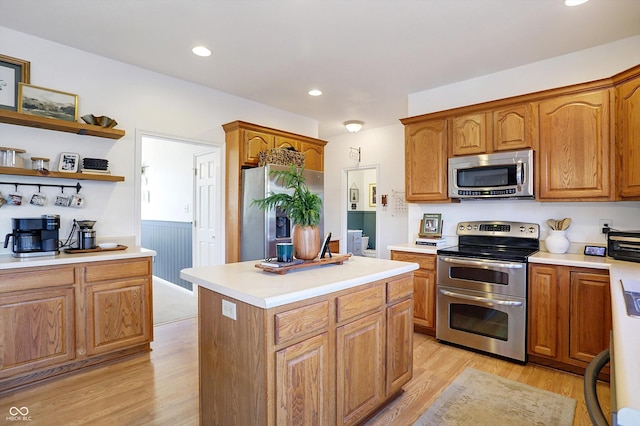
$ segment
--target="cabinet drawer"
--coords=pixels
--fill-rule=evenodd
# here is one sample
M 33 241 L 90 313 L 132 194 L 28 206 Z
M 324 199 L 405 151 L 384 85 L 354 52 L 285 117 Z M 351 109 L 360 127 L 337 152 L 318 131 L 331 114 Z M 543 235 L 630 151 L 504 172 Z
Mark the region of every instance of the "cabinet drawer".
M 13 270 L 10 272 L 0 273 L 0 282 L 3 284 L 0 288 L 0 292 L 16 291 L 27 289 L 68 285 L 73 285 L 75 282 L 75 267 L 69 267 L 53 268 L 50 267 L 46 268 L 29 268 L 21 270 Z
M 380 309 L 384 302 L 384 293 L 385 287 L 381 284 L 380 284 L 373 287 L 337 297 L 336 301 L 337 305 L 337 321 L 341 322 L 357 316 L 364 313 Z
M 151 263 L 147 258 L 135 260 L 106 262 L 87 266 L 85 269 L 85 282 L 89 283 L 108 280 L 150 275 L 151 273 Z
M 285 342 L 303 334 L 309 333 L 315 330 L 319 330 L 328 327 L 329 319 L 329 301 L 325 301 L 275 314 L 275 344 L 279 344 Z
M 409 296 L 413 293 L 414 289 L 413 275 L 409 275 L 402 278 L 387 282 L 387 303 L 392 303 L 396 301 L 400 300 Z
M 426 254 L 411 253 L 405 252 L 391 251 L 391 260 L 403 261 L 408 262 L 418 263 L 420 268 L 420 269 L 435 270 L 436 255 Z

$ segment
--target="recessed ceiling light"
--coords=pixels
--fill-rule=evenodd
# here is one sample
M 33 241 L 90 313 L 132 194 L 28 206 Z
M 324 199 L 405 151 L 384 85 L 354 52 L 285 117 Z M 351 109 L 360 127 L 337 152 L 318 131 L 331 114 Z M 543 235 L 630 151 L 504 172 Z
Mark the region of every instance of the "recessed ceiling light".
M 203 46 L 197 46 L 193 48 L 192 51 L 195 55 L 203 57 L 207 57 L 211 55 L 211 51 L 207 48 Z
M 565 0 L 564 2 L 566 6 L 577 6 L 585 3 L 589 0 Z
M 308 92 L 308 94 L 311 96 L 318 96 L 322 95 L 322 91 L 317 89 L 313 89 Z

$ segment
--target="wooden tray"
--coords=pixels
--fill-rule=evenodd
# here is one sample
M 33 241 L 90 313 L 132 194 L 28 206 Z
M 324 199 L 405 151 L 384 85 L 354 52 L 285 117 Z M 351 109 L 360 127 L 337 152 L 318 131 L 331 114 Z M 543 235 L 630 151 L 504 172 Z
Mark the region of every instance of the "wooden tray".
M 99 247 L 92 249 L 65 249 L 64 252 L 67 253 L 71 254 L 84 253 L 103 252 L 108 251 L 125 250 L 129 247 L 128 246 L 122 245 L 117 245 L 116 247 L 112 248 L 106 248 L 104 249 Z
M 289 270 L 313 267 L 321 265 L 330 264 L 342 264 L 352 256 L 351 254 L 346 254 L 342 255 L 338 254 L 330 258 L 328 257 L 320 259 L 316 259 L 308 261 L 298 264 L 289 266 L 279 267 L 271 267 L 265 266 L 259 263 L 254 266 L 265 271 L 280 274 L 284 274 Z

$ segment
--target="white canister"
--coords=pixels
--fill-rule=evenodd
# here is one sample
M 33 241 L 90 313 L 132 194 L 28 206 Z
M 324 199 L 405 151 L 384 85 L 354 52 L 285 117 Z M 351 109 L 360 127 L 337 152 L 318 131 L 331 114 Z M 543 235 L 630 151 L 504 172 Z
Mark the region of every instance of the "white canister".
M 559 254 L 566 253 L 569 248 L 570 242 L 566 236 L 566 230 L 549 230 L 549 236 L 545 240 L 545 245 L 547 249 L 550 253 L 555 253 Z
M 24 159 L 23 155 L 26 151 L 22 149 L 5 147 L 0 147 L 0 167 L 7 167 L 24 168 Z

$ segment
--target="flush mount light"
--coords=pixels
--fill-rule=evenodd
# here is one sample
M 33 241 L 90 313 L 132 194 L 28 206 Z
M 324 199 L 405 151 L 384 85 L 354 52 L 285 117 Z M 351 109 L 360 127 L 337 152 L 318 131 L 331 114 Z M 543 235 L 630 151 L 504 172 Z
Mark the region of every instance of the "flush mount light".
M 308 94 L 311 96 L 318 96 L 322 95 L 322 91 L 317 89 L 313 89 L 308 92 Z
M 568 6 L 577 6 L 585 3 L 589 0 L 564 0 L 565 5 Z
M 197 46 L 193 48 L 192 51 L 195 55 L 203 57 L 207 57 L 211 55 L 211 51 L 207 48 L 203 46 Z
M 361 130 L 364 124 L 364 122 L 363 121 L 355 120 L 349 120 L 351 121 L 346 121 L 343 123 L 346 128 L 348 131 L 353 133 L 357 132 Z

